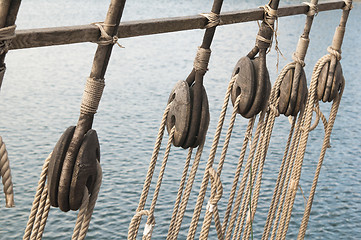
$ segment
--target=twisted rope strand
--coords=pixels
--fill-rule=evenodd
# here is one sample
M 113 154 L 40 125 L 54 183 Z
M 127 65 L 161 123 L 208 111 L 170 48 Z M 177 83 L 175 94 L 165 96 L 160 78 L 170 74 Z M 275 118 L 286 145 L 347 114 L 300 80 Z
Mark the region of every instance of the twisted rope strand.
M 3 190 L 5 194 L 6 204 L 6 208 L 10 208 L 15 206 L 14 201 L 14 196 L 12 179 L 10 165 L 8 155 L 5 144 L 3 141 L 1 135 L 0 137 L 0 172 L 2 180 L 3 186 Z

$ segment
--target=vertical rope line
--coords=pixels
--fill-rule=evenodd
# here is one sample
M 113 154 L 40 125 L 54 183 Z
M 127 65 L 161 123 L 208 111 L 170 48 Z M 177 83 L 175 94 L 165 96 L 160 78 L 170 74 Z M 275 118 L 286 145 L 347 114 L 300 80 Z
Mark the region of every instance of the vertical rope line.
M 5 144 L 3 141 L 1 135 L 0 138 L 0 172 L 2 180 L 4 194 L 5 192 L 6 206 L 7 208 L 14 207 L 14 196 L 12 179 L 10 165 L 8 155 Z M 1 83 L 1 78 L 0 81 Z
M 222 226 L 220 221 L 219 210 L 218 212 L 218 208 L 216 205 L 214 213 L 214 218 L 217 234 L 218 240 L 223 240 L 224 238 L 224 232 L 222 230 Z
M 81 206 L 78 213 L 77 219 L 73 232 L 72 239 L 74 240 L 78 239 L 79 234 L 80 230 L 84 217 L 84 215 L 87 209 L 86 206 L 88 205 L 89 201 L 89 193 L 87 188 L 85 188 L 84 191 L 84 195 Z
M 271 235 L 271 240 L 273 240 L 277 231 L 277 228 L 281 214 L 282 211 L 284 207 L 284 203 L 287 191 L 290 178 L 293 168 L 296 154 L 299 141 L 300 137 L 300 129 L 303 122 L 303 119 L 304 113 L 301 113 L 301 115 L 299 115 L 297 123 L 294 132 L 294 136 L 291 143 L 290 152 L 289 156 L 288 156 L 286 161 L 290 163 L 286 164 L 289 165 L 287 169 L 281 179 L 281 182 L 283 182 L 283 185 L 281 189 L 280 188 L 281 196 L 279 201 L 279 205 L 276 212 L 276 216 L 274 222 L 273 229 Z
M 230 194 L 225 214 L 222 226 L 222 232 L 225 233 L 227 226 L 228 221 L 232 207 L 235 195 L 237 188 L 238 182 L 242 167 L 245 155 L 247 148 L 249 140 L 250 142 L 251 135 L 255 120 L 255 116 L 249 120 L 246 132 L 242 146 L 242 147 L 236 171 L 234 176 L 234 180 L 232 185 Z
M 154 215 L 154 212 L 160 189 L 162 182 L 166 166 L 168 160 L 169 154 L 171 148 L 175 130 L 175 127 L 173 127 L 171 131 L 169 136 L 167 146 L 164 155 L 160 171 L 158 177 L 157 183 L 154 192 L 153 197 L 150 208 L 149 213 L 150 211 L 150 215 Z M 151 224 L 152 220 L 153 219 L 149 218 L 148 217 L 147 224 Z
M 199 219 L 205 195 L 207 188 L 209 177 L 208 171 L 213 165 L 214 160 L 221 133 L 226 113 L 230 95 L 234 81 L 236 80 L 234 76 L 229 83 L 220 115 L 212 145 L 209 157 L 204 174 L 202 182 L 201 187 L 197 200 L 192 219 L 189 229 L 187 237 L 188 240 L 194 239 L 195 234 Z
M 236 198 L 230 220 L 227 230 L 225 239 L 229 240 L 231 237 L 235 221 L 237 217 L 238 212 L 241 202 L 244 190 L 248 176 L 249 171 L 252 164 L 253 157 L 256 149 L 263 123 L 265 114 L 264 111 L 260 115 L 256 130 L 254 138 L 251 145 L 251 148 L 246 164 L 239 188 L 237 193 Z
M 307 103 L 306 113 L 304 119 L 301 136 L 295 162 L 294 171 L 292 172 L 290 185 L 286 197 L 287 211 L 282 212 L 283 217 L 284 221 L 284 228 L 280 236 L 283 240 L 285 238 L 288 228 L 289 223 L 297 189 L 300 176 L 301 172 L 302 165 L 307 143 L 312 117 L 314 102 L 317 101 L 316 96 L 316 90 L 318 81 L 318 77 L 321 71 L 324 64 L 330 59 L 330 55 L 326 55 L 320 59 L 315 66 L 311 81 L 310 89 L 308 98 Z
M 79 235 L 78 240 L 84 240 L 89 227 L 92 215 L 96 202 L 99 192 L 102 181 L 102 170 L 98 161 L 97 163 L 97 176 L 98 176 L 92 193 L 89 198 L 89 202 L 87 206 L 87 209 L 84 216 Z
M 161 145 L 164 133 L 167 117 L 168 113 L 170 109 L 170 105 L 169 103 L 165 109 L 159 129 L 158 134 L 154 148 L 146 177 L 143 187 L 143 189 L 136 212 L 139 212 L 144 209 L 144 208 L 149 191 L 150 186 L 158 157 L 159 152 Z M 137 219 L 133 226 L 135 229 L 135 235 L 136 237 L 139 228 L 140 220 L 141 219 Z
M 236 118 L 238 110 L 241 95 L 240 94 L 236 99 L 233 109 L 229 125 L 226 135 L 222 150 L 220 158 L 218 165 L 217 170 L 218 175 L 220 175 L 222 171 L 228 148 L 234 125 Z
M 307 204 L 301 224 L 299 233 L 297 239 L 304 239 L 309 219 L 313 201 L 318 181 L 319 176 L 325 155 L 327 148 L 328 148 L 331 135 L 333 127 L 336 117 L 341 99 L 343 90 L 342 88 L 340 95 L 338 95 L 337 99 L 333 102 L 329 119 L 327 126 L 321 151 L 318 164 L 316 170 L 315 175 L 312 186 L 310 192 Z
M 42 170 L 38 184 L 37 191 L 35 195 L 31 210 L 27 224 L 23 238 L 25 240 L 31 239 L 30 238 L 36 217 L 37 213 L 39 209 L 40 200 L 43 194 L 47 194 L 48 193 L 44 193 L 45 182 L 47 177 L 48 167 L 51 155 L 51 153 L 44 162 Z
M 192 156 L 192 152 L 193 148 L 189 148 L 188 154 L 186 160 L 180 184 L 178 191 L 176 200 L 175 202 L 170 224 L 167 236 L 167 240 L 169 240 L 173 238 L 174 225 L 176 220 L 179 209 L 179 207 L 183 191 L 187 175 L 190 163 L 191 158 Z
M 252 202 L 251 204 L 250 221 L 246 223 L 246 228 L 244 228 L 248 231 L 244 234 L 243 238 L 248 239 L 249 237 L 251 224 L 252 224 L 257 207 L 259 194 L 261 185 L 263 170 L 267 152 L 270 141 L 273 128 L 276 116 L 276 112 L 270 108 L 270 111 L 268 115 L 265 132 L 262 139 L 261 145 L 262 146 L 256 150 L 260 152 L 260 165 L 258 170 L 257 179 L 254 192 L 253 193 Z M 278 106 L 278 101 L 280 100 L 277 100 L 275 105 Z
M 281 189 L 283 188 L 284 175 L 288 168 L 289 160 L 289 156 L 292 155 L 287 153 L 289 152 L 296 121 L 296 117 L 294 117 L 292 122 L 291 127 L 288 138 L 284 153 L 281 164 L 279 172 L 274 191 L 272 199 L 267 217 L 263 235 L 261 240 L 265 240 L 268 239 L 271 227 L 274 217 L 276 208 L 278 205 L 279 198 L 281 193 Z
M 38 210 L 36 214 L 32 233 L 31 232 L 30 238 L 31 240 L 35 240 L 38 234 L 39 229 L 42 218 L 43 212 L 45 207 L 46 201 L 48 197 L 48 192 L 47 185 L 45 185 L 42 193 L 40 199 Z
M 197 150 L 195 158 L 189 176 L 181 203 L 179 212 L 177 215 L 176 223 L 176 227 L 174 231 L 174 240 L 178 236 L 183 218 L 187 205 L 192 188 L 195 178 L 196 174 L 200 161 L 201 156 L 203 151 L 205 141 L 205 137 L 197 149 Z
M 46 200 L 46 201 L 42 216 L 41 215 L 41 220 L 38 232 L 36 238 L 37 240 L 41 240 L 42 238 L 43 233 L 45 228 L 46 223 L 50 209 L 50 201 L 48 197 Z

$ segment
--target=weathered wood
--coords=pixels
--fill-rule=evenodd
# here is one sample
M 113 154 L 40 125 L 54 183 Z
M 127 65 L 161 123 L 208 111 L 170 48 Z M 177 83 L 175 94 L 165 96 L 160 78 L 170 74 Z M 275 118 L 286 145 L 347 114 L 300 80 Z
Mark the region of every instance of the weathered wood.
M 92 42 L 97 41 L 99 34 L 98 28 L 91 25 L 83 25 L 79 26 L 61 27 L 23 30 L 16 31 L 17 36 L 13 41 L 11 49 L 33 48 L 37 47 L 68 44 L 86 42 Z M 138 36 L 158 34 L 162 33 L 173 32 L 196 29 L 202 29 L 208 21 L 203 16 L 198 15 L 192 16 L 152 19 L 147 20 L 123 22 L 118 27 L 118 38 L 128 38 Z M 227 12 L 221 14 L 222 25 L 225 25 L 251 21 L 262 20 L 263 16 L 263 9 L 249 9 L 247 10 Z M 300 4 L 278 8 L 279 17 L 283 17 L 304 14 L 308 11 L 308 6 L 304 4 Z M 328 1 L 330 2 L 318 3 L 318 12 L 340 9 L 345 5 L 344 1 Z
M 12 1 L 9 0 L 0 0 L 0 28 L 4 27 L 6 22 L 7 14 L 8 16 L 8 11 L 10 6 L 10 2 Z

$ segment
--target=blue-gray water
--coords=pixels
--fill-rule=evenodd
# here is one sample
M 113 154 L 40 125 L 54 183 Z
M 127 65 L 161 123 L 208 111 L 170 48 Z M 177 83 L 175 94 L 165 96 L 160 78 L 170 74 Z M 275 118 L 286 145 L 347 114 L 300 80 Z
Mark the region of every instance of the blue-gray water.
M 203 29 L 120 40 L 125 49 L 114 48 L 106 76 L 106 88 L 93 127 L 97 130 L 101 145 L 101 161 L 103 172 L 103 182 L 88 234 L 86 239 L 126 239 L 128 226 L 137 206 L 160 121 L 169 93 L 176 82 L 186 77 L 191 70 L 196 50 L 201 41 Z M 0 95 L 0 134 L 6 143 L 11 164 L 15 195 L 16 208 L 6 209 L 2 193 L 0 200 L 0 239 L 20 239 L 23 235 L 43 162 L 64 130 L 77 122 L 83 87 L 90 70 L 96 45 L 89 43 L 11 51 L 5 59 L 8 67 Z M 342 49 L 343 53 L 342 65 L 346 83 L 346 87 L 331 139 L 332 148 L 328 149 L 319 181 L 308 228 L 306 239 L 358 239 L 361 234 L 361 185 L 360 181 L 361 159 L 360 95 L 361 89 L 360 37 L 361 3 L 356 2 L 350 16 Z M 218 27 L 212 46 L 213 52 L 205 82 L 211 110 L 211 119 L 206 145 L 189 206 L 193 206 L 204 170 L 226 88 L 235 63 L 253 47 L 257 29 L 257 22 Z M 84 24 L 104 20 L 109 1 L 40 1 L 23 1 L 17 22 L 18 29 Z M 191 0 L 181 1 L 142 1 L 127 1 L 123 17 L 123 21 L 173 16 L 192 15 L 210 11 L 212 1 Z M 256 240 L 263 229 L 263 224 L 288 133 L 289 125 L 286 117 L 278 117 L 264 171 L 263 191 L 260 198 L 254 229 Z M 163 239 L 166 233 L 174 199 L 184 162 L 185 150 L 176 149 L 171 152 L 155 216 L 157 223 L 153 235 L 155 239 Z M 314 65 L 319 58 L 327 53 L 326 49 L 331 43 L 335 28 L 339 22 L 341 10 L 319 13 L 315 19 L 311 34 L 311 41 L 306 60 L 306 71 L 309 79 Z M 305 15 L 279 19 L 279 46 L 287 60 L 280 58 L 280 68 L 289 62 L 304 25 Z M 238 117 L 222 177 L 225 192 L 220 204 L 220 211 L 222 217 L 247 120 Z M 63 213 L 58 209 L 51 209 L 43 239 L 69 239 L 75 222 L 76 212 Z M 317 161 L 321 143 L 322 125 L 310 135 L 302 176 L 301 186 L 307 198 Z M 295 239 L 304 207 L 300 192 L 298 192 L 288 237 Z M 225 0 L 223 11 L 258 7 L 267 1 L 247 1 Z M 276 64 L 277 55 L 273 48 L 268 57 L 268 66 L 273 83 L 277 75 Z M 184 239 L 192 212 L 188 209 L 179 239 Z M 298 1 L 281 1 L 281 5 L 302 2 Z M 323 103 L 325 112 L 331 105 Z M 213 225 L 211 239 L 215 238 Z

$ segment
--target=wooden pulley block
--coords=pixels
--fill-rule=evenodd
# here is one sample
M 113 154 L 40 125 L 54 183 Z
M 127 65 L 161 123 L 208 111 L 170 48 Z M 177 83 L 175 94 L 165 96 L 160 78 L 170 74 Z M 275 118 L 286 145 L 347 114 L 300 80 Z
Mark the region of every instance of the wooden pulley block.
M 97 178 L 97 168 L 100 161 L 100 147 L 97 134 L 95 130 L 91 129 L 85 135 L 77 156 L 73 171 L 69 195 L 69 204 L 71 210 L 78 210 L 82 203 L 84 192 L 85 187 L 87 187 L 89 194 L 92 194 Z
M 168 113 L 167 120 L 166 124 L 168 133 L 170 133 L 174 125 L 175 129 L 173 142 L 174 146 L 178 147 L 182 145 L 186 139 L 189 127 L 190 118 L 191 112 L 191 100 L 189 87 L 187 81 L 179 81 L 173 89 L 170 95 L 168 100 L 168 104 L 172 102 L 172 104 Z
M 189 147 L 195 148 L 195 147 L 199 146 L 204 139 L 206 135 L 208 128 L 210 117 L 208 99 L 206 91 L 204 87 L 202 87 L 202 99 L 201 116 L 200 123 L 196 136 L 187 136 L 187 140 L 190 139 L 190 141 L 186 141 L 182 146 L 185 149 Z M 191 94 L 191 99 L 193 96 L 193 91 L 191 86 L 190 90 Z
M 59 183 L 62 169 L 65 156 L 67 151 L 75 130 L 75 126 L 71 126 L 64 132 L 56 144 L 54 148 L 49 162 L 48 173 L 48 178 L 47 182 L 48 188 L 48 193 L 51 206 L 55 207 L 59 207 L 58 200 L 58 195 Z
M 330 81 L 329 76 L 331 66 L 331 61 L 327 62 L 327 64 L 326 62 L 321 71 L 318 79 L 317 96 L 318 100 L 322 100 L 324 102 L 329 102 L 333 101 L 336 96 L 338 96 L 338 94 L 344 80 L 343 79 L 343 74 L 341 64 L 339 61 L 336 61 L 335 67 L 334 69 L 332 82 Z
M 271 85 L 268 71 L 265 65 L 265 59 L 262 59 L 258 57 L 256 58 L 251 60 L 253 64 L 255 72 L 255 89 L 256 87 L 255 97 L 253 102 L 249 110 L 246 114 L 240 114 L 244 117 L 247 118 L 251 118 L 258 114 L 265 106 L 267 103 L 270 95 L 271 89 Z
M 240 96 L 239 106 L 238 109 L 238 113 L 242 114 L 242 115 L 246 114 L 249 110 L 253 102 L 255 97 L 256 90 L 255 72 L 253 64 L 249 57 L 245 56 L 240 59 L 237 63 L 234 69 L 232 74 L 232 78 L 237 75 L 237 77 L 233 85 L 231 95 L 232 104 L 234 104 L 238 96 Z
M 307 96 L 307 83 L 305 73 L 303 68 L 301 69 L 301 73 L 298 78 L 294 76 L 295 68 L 290 68 L 287 72 L 282 81 L 280 88 L 280 98 L 278 107 L 280 114 L 284 114 L 286 116 L 296 116 L 299 111 L 301 110 L 305 103 Z M 297 85 L 297 89 L 293 92 L 295 92 L 295 96 L 293 96 L 292 89 L 296 88 Z

